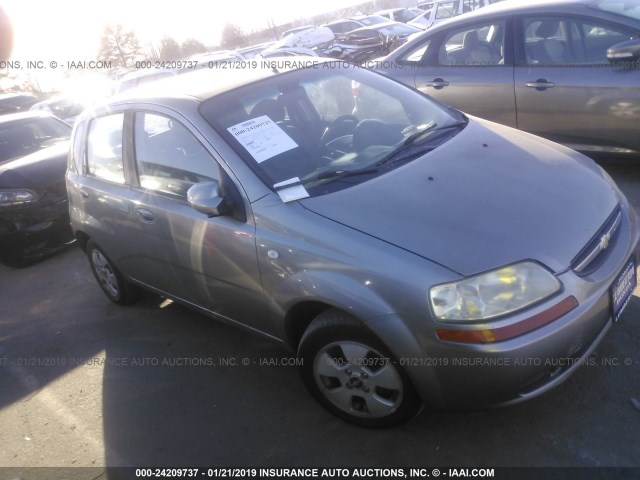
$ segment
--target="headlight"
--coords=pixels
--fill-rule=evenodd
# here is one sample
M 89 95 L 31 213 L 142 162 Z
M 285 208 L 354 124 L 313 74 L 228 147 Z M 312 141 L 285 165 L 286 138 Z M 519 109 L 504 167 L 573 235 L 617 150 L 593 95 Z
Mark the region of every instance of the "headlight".
M 21 205 L 36 202 L 39 198 L 38 194 L 30 190 L 0 190 L 0 207 Z
M 467 278 L 460 281 L 432 287 L 429 292 L 431 305 L 436 316 L 440 319 L 446 321 L 471 321 L 487 319 L 514 312 L 545 298 L 558 291 L 561 287 L 559 280 L 543 267 L 533 262 L 526 261 Z

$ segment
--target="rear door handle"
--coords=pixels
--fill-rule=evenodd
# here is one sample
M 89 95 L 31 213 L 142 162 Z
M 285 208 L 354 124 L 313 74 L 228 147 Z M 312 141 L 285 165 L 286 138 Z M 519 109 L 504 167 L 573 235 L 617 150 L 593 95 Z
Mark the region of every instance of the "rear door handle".
M 527 82 L 525 83 L 526 87 L 533 88 L 534 88 L 539 91 L 543 91 L 549 88 L 552 88 L 556 85 L 552 82 L 550 82 L 545 79 L 539 79 L 533 82 Z
M 89 192 L 83 189 L 79 189 L 80 194 L 83 199 L 85 199 L 89 198 Z
M 156 220 L 152 212 L 146 209 L 142 208 L 141 208 L 137 210 L 137 214 L 141 221 L 145 223 L 152 223 Z
M 441 89 L 449 85 L 449 82 L 441 78 L 437 78 L 433 80 L 423 83 L 422 87 L 423 86 L 428 87 L 432 87 L 436 89 Z

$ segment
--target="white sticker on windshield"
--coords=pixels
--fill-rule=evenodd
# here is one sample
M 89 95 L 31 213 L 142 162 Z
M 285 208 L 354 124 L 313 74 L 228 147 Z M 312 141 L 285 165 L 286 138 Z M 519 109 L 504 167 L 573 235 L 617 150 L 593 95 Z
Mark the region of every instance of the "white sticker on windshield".
M 282 201 L 286 203 L 292 201 L 300 199 L 309 197 L 309 193 L 307 191 L 303 186 L 299 184 L 300 181 L 298 177 L 293 178 L 273 185 Z
M 259 164 L 275 156 L 292 149 L 298 146 L 280 127 L 267 116 L 263 115 L 246 121 L 233 126 L 227 129 L 242 145 Z

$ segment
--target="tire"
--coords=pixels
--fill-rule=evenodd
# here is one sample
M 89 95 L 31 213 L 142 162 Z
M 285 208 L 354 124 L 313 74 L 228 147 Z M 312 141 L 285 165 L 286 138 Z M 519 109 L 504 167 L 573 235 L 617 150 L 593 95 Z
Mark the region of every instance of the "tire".
M 330 412 L 349 423 L 368 428 L 386 428 L 399 425 L 414 417 L 421 409 L 421 402 L 410 380 L 388 349 L 377 337 L 360 323 L 342 311 L 331 309 L 322 313 L 312 322 L 301 339 L 298 354 L 303 359 L 302 374 L 303 382 L 313 397 Z
M 117 304 L 124 305 L 130 304 L 137 300 L 140 293 L 139 288 L 123 280 L 122 276 L 118 270 L 102 250 L 93 241 L 89 240 L 86 246 L 86 251 L 93 274 L 101 288 L 109 300 Z

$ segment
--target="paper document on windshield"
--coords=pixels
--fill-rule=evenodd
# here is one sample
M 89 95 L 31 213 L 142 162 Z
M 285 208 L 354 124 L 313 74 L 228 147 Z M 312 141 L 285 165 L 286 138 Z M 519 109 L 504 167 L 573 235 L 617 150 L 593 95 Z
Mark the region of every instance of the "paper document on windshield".
M 275 188 L 282 201 L 286 203 L 292 201 L 300 199 L 309 197 L 309 194 L 305 188 L 305 187 L 300 184 L 300 180 L 297 176 L 293 178 L 279 183 L 274 184 L 274 188 Z
M 257 163 L 261 163 L 275 156 L 299 146 L 286 133 L 283 129 L 274 122 L 268 116 L 264 115 L 246 121 L 233 126 L 227 129 L 249 153 L 256 161 Z

